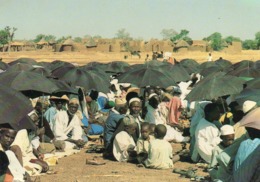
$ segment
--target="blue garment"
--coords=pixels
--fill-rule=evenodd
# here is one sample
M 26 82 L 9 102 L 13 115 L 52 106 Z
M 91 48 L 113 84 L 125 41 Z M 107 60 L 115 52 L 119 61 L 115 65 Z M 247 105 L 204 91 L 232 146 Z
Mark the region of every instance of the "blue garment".
M 260 145 L 260 139 L 258 138 L 257 138 L 253 140 L 249 139 L 246 140 L 241 143 L 235 158 L 234 167 L 233 166 L 234 171 L 237 171 L 239 168 L 248 157 L 251 153 L 253 153 L 256 148 Z
M 103 126 L 96 124 L 90 124 L 91 128 L 88 132 L 89 135 L 99 135 L 103 133 L 104 131 L 104 130 Z M 89 126 L 89 122 L 87 117 L 86 117 L 84 113 L 83 112 L 83 117 L 82 122 L 84 126 L 84 127 L 88 127 Z
M 108 147 L 112 141 L 111 142 L 112 138 L 112 137 L 115 131 L 116 131 L 117 125 L 120 119 L 121 119 L 125 116 L 120 114 L 114 112 L 114 111 L 111 110 L 109 113 L 109 115 L 105 123 L 104 132 L 104 138 L 105 148 L 109 148 Z
M 110 110 L 108 109 L 104 109 L 105 105 L 108 101 L 109 100 L 105 97 L 103 96 L 99 96 L 101 97 L 98 97 L 97 101 L 98 105 L 100 111 L 104 112 L 108 112 Z

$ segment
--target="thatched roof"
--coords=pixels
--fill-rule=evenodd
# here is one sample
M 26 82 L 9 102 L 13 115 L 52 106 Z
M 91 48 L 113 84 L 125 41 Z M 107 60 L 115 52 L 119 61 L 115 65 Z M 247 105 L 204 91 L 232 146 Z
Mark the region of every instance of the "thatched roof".
M 202 40 L 193 40 L 192 46 L 199 46 L 203 47 L 207 46 L 207 42 Z
M 32 41 L 27 41 L 23 43 L 25 44 L 23 45 L 30 46 L 34 46 L 36 44 Z
M 36 44 L 39 45 L 45 45 L 49 43 L 43 38 Z
M 24 43 L 22 42 L 15 41 L 10 44 L 12 46 L 24 46 Z
M 74 43 L 74 41 L 70 38 L 68 38 L 68 39 L 64 41 L 62 45 L 73 45 Z
M 95 39 L 89 39 L 86 43 L 86 47 L 96 47 L 97 45 L 97 43 L 93 40 Z
M 49 44 L 56 44 L 56 41 L 55 40 L 51 40 L 50 39 Z
M 185 47 L 189 47 L 189 45 L 186 41 L 182 40 L 179 40 L 175 46 L 177 48 Z

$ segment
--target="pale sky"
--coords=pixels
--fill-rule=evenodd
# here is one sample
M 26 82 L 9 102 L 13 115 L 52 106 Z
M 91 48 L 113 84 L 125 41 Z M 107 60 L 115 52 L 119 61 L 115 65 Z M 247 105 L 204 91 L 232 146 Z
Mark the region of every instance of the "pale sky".
M 105 38 L 113 38 L 118 30 L 124 28 L 129 32 L 131 37 L 136 38 L 143 38 L 147 40 L 151 38 L 162 38 L 160 32 L 164 29 L 173 29 L 178 32 L 182 29 L 186 29 L 190 31 L 189 36 L 195 40 L 199 40 L 215 32 L 220 32 L 223 37 L 231 35 L 239 37 L 243 40 L 248 39 L 254 39 L 256 32 L 260 31 L 260 0 L 0 0 L 0 30 L 7 26 L 19 28 L 15 34 L 15 39 L 33 39 L 39 34 L 51 34 L 57 37 L 65 36 L 82 37 L 88 34 L 93 36 L 100 35 Z

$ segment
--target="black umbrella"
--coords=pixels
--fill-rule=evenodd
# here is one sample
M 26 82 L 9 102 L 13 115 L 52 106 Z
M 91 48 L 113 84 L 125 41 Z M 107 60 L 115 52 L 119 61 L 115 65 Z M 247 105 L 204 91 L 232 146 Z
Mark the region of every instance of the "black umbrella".
M 226 68 L 231 66 L 233 64 L 229 61 L 224 59 L 219 59 L 215 61 L 216 64 L 223 68 Z
M 252 80 L 246 82 L 247 88 L 254 89 L 260 89 L 260 78 L 256 78 Z
M 91 61 L 93 62 L 89 62 L 86 66 L 93 66 L 96 67 L 94 66 L 104 65 L 104 64 L 97 61 Z
M 235 99 L 240 103 L 244 103 L 245 101 L 249 100 L 253 101 L 258 102 L 260 101 L 260 89 L 253 89 L 248 88 L 244 89 L 241 93 L 237 95 Z
M 0 70 L 7 70 L 9 66 L 7 63 L 0 61 Z
M 33 59 L 31 58 L 20 58 L 16 60 L 9 63 L 7 64 L 12 65 L 19 63 L 23 63 L 33 65 L 38 63 Z
M 201 70 L 211 67 L 215 66 L 216 67 L 221 67 L 214 62 L 215 61 L 211 61 L 209 62 L 204 62 L 199 66 L 200 70 Z
M 55 84 L 45 77 L 40 74 L 27 71 L 22 71 L 18 72 L 6 72 L 0 75 L 0 83 L 1 83 L 14 89 L 18 91 L 22 91 L 25 95 L 31 98 L 37 97 L 42 95 L 45 94 L 50 94 L 55 91 L 59 89 Z
M 74 65 L 68 62 L 63 61 L 59 60 L 56 60 L 52 62 L 48 65 L 47 65 L 46 69 L 47 68 L 53 71 L 54 70 L 61 67 L 76 67 Z
M 218 66 L 212 66 L 201 70 L 200 73 L 201 75 L 205 77 L 220 71 L 222 71 L 222 68 Z
M 76 96 L 78 92 L 76 88 L 71 86 L 67 83 L 65 81 L 54 79 L 50 79 L 51 81 L 55 83 L 55 84 L 59 89 L 52 93 L 52 95 L 60 97 L 64 95 L 65 94 L 76 94 Z
M 0 106 L 1 104 L 0 110 L 1 120 L 0 118 L 0 123 L 3 124 L 7 123 L 11 125 L 15 130 L 26 129 L 33 129 L 36 127 L 35 126 L 32 121 L 27 115 L 33 110 L 31 103 L 28 98 L 27 98 L 22 94 L 15 90 L 4 85 L 0 84 Z
M 147 67 L 143 68 L 142 66 L 142 68 L 135 70 L 131 70 L 121 75 L 116 79 L 118 79 L 120 83 L 131 83 L 140 87 L 144 87 L 149 85 L 152 86 L 159 86 L 163 88 L 165 88 L 172 85 L 176 85 L 175 80 L 170 77 L 167 74 L 163 73 L 162 72 L 150 67 Z
M 245 68 L 241 68 L 228 72 L 227 74 L 240 77 L 258 78 L 260 77 L 260 70 L 253 68 L 247 67 L 243 67 Z
M 199 71 L 199 65 L 195 60 L 191 59 L 184 59 L 180 61 L 180 65 L 182 65 L 186 70 L 189 74 L 195 73 L 199 73 L 200 69 Z
M 102 77 L 101 75 L 93 71 L 85 71 L 78 68 L 76 68 L 69 70 L 65 75 L 60 78 L 60 79 L 65 81 L 73 86 L 79 86 L 84 88 L 87 90 L 94 89 L 105 93 L 109 92 L 109 89 L 110 83 L 107 78 Z
M 190 80 L 190 78 L 189 74 L 184 67 L 183 67 L 179 64 L 175 65 L 172 64 L 168 65 L 163 65 L 159 67 L 160 71 L 167 74 L 176 82 L 186 81 Z
M 224 73 L 220 72 L 221 73 L 212 74 L 212 75 L 205 78 L 196 84 L 196 85 L 187 96 L 186 99 L 190 101 L 213 100 L 212 99 L 227 95 L 240 93 L 243 89 L 243 85 L 245 81 L 237 77 L 229 75 L 225 75 Z
M 243 60 L 241 61 L 236 63 L 227 68 L 226 67 L 227 72 L 234 70 L 242 69 L 245 68 L 249 68 L 254 66 L 254 62 L 249 60 Z
M 87 65 L 79 67 L 81 69 L 85 71 L 93 71 L 98 73 L 96 74 L 100 74 L 102 77 L 106 78 L 110 78 L 109 77 L 111 74 L 105 72 L 104 69 L 100 68 L 102 67 L 96 66 L 90 66 Z
M 33 66 L 32 68 L 27 71 L 29 71 L 40 74 L 47 77 L 51 77 L 52 75 L 51 70 L 48 69 L 43 67 L 44 66 Z
M 101 66 L 104 67 L 105 71 L 108 72 L 112 72 L 116 73 L 120 72 L 124 72 L 130 69 L 129 67 L 131 66 L 127 63 L 122 61 L 112 61 L 114 62 L 106 63 L 108 64 Z
M 7 71 L 9 72 L 18 71 L 27 71 L 33 68 L 34 67 L 30 64 L 22 63 L 18 63 L 13 65 L 8 67 Z

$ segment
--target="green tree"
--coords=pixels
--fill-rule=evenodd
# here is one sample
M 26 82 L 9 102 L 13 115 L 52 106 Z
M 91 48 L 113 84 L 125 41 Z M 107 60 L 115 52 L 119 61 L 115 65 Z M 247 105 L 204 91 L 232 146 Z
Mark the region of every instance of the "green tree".
M 180 31 L 181 32 L 177 34 L 170 38 L 172 39 L 169 39 L 173 42 L 180 40 L 184 40 L 191 45 L 192 44 L 192 40 L 189 36 L 188 38 L 189 31 L 185 29 L 184 29 Z
M 257 48 L 257 42 L 254 40 L 246 40 L 242 42 L 242 45 L 243 49 L 248 50 L 256 50 Z
M 63 36 L 61 38 L 57 39 L 57 43 L 62 43 L 66 40 L 70 38 L 72 38 L 72 36 L 65 36 L 67 37 Z
M 6 26 L 4 30 L 7 32 L 8 38 L 8 52 L 10 52 L 11 43 L 13 40 L 15 31 L 17 31 L 17 28 L 13 27 L 14 28 L 10 28 L 9 26 Z
M 81 43 L 82 42 L 82 38 L 80 37 L 75 37 L 73 40 L 78 43 Z
M 178 34 L 174 29 L 163 29 L 160 34 L 161 34 L 164 40 L 166 40 L 170 39 Z
M 257 32 L 255 35 L 255 39 L 257 47 L 257 49 L 260 49 L 260 32 Z
M 132 37 L 130 37 L 130 33 L 126 32 L 126 31 L 124 28 L 117 31 L 119 32 L 116 33 L 116 37 L 114 38 L 119 39 L 128 40 L 132 40 Z
M 5 31 L 7 30 L 0 30 L 0 45 L 3 45 L 8 44 L 8 32 Z
M 38 43 L 41 39 L 45 37 L 45 35 L 43 34 L 38 34 L 34 40 L 32 40 L 36 43 Z
M 57 38 L 53 35 L 45 35 L 44 39 L 47 41 L 53 40 L 54 42 L 56 39 Z
M 241 39 L 237 37 L 231 36 L 229 36 L 224 39 L 228 44 L 230 44 L 234 41 L 238 41 L 241 42 Z
M 223 48 L 222 45 L 222 37 L 221 33 L 217 32 L 216 32 L 212 34 L 208 37 L 203 40 L 205 40 L 209 41 L 211 46 L 213 50 L 218 51 L 222 49 Z

